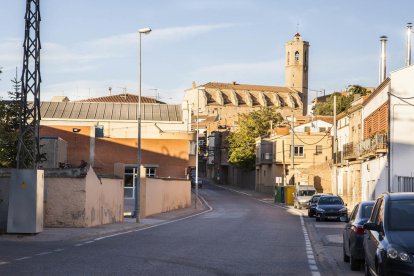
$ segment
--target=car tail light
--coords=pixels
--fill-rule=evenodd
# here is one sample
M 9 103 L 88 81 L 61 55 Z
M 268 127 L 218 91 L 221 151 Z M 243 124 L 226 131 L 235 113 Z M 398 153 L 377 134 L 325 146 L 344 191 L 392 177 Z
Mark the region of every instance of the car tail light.
M 357 234 L 364 234 L 364 228 L 361 226 L 352 226 L 351 228 L 353 232 L 355 232 Z

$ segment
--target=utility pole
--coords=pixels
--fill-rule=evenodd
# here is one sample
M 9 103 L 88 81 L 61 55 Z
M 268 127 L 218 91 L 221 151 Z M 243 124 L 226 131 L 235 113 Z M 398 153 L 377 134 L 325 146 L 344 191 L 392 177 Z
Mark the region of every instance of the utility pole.
M 41 81 L 40 68 L 40 52 L 41 48 L 40 37 L 40 0 L 26 0 L 25 28 L 25 37 L 23 45 L 24 50 L 23 67 L 21 79 L 22 87 L 20 97 L 19 122 L 19 130 L 18 147 L 16 159 L 17 163 L 17 169 L 30 168 L 37 169 L 40 161 L 39 126 L 41 118 L 40 109 L 40 85 Z M 32 147 L 26 144 L 28 139 L 33 141 Z
M 283 166 L 283 186 L 286 186 L 286 169 L 285 158 L 285 154 L 284 139 L 282 141 L 282 150 Z
M 293 182 L 294 185 L 296 185 L 295 176 L 294 159 L 295 151 L 294 153 L 295 148 L 294 143 L 294 113 L 292 108 L 291 113 L 291 162 L 290 166 L 292 170 Z
M 336 195 L 338 195 L 338 190 L 337 171 L 337 130 L 336 109 L 336 95 L 334 95 L 334 104 L 333 108 L 334 118 L 334 139 L 333 143 L 334 167 L 335 183 Z

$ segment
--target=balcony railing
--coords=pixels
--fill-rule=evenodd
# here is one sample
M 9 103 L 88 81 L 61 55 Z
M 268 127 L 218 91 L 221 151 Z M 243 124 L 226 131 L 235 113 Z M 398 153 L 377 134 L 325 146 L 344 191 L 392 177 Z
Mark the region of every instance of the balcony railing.
M 387 150 L 387 141 L 388 143 L 387 135 L 384 133 L 378 133 L 373 136 L 373 137 L 366 139 L 359 144 L 359 146 L 360 156 L 364 156 L 375 155 L 379 153 L 385 153 Z
M 359 143 L 355 143 L 351 142 L 344 145 L 343 148 L 343 158 L 346 160 L 354 160 L 360 157 L 371 156 L 381 153 L 385 153 L 387 150 L 387 134 L 383 133 L 376 133 L 373 137 L 366 139 Z

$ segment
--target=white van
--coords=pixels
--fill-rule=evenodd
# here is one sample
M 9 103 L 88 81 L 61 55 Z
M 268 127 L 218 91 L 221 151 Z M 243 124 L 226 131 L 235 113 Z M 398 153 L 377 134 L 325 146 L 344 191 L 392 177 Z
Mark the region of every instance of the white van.
M 308 207 L 309 200 L 311 199 L 312 195 L 313 195 L 317 192 L 313 185 L 300 185 L 296 187 L 294 194 L 294 207 L 300 209 L 304 207 Z

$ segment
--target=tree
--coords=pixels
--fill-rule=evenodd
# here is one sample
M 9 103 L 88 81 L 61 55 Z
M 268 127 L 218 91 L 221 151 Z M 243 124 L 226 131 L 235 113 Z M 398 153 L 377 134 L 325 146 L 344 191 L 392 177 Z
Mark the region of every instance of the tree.
M 16 167 L 17 145 L 18 138 L 19 116 L 19 108 L 20 86 L 21 82 L 18 80 L 17 76 L 12 80 L 13 86 L 14 91 L 9 91 L 8 93 L 11 100 L 6 101 L 1 99 L 0 103 L 0 167 L 9 168 Z
M 358 94 L 364 96 L 368 94 L 368 90 L 366 88 L 359 85 L 353 85 L 348 89 L 349 95 L 343 95 L 338 92 L 333 93 L 327 100 L 326 102 L 320 102 L 316 103 L 314 111 L 316 115 L 329 116 L 333 116 L 334 98 L 335 94 L 337 97 L 337 114 L 343 112 L 349 108 L 354 100 L 355 95 Z
M 283 117 L 273 108 L 265 108 L 263 109 L 246 114 L 241 114 L 238 121 L 239 123 L 239 128 L 234 132 L 230 133 L 226 140 L 229 146 L 229 163 L 241 168 L 248 170 L 254 169 L 255 163 L 255 138 L 265 135 L 270 128 L 271 123 L 275 125 L 283 120 Z

